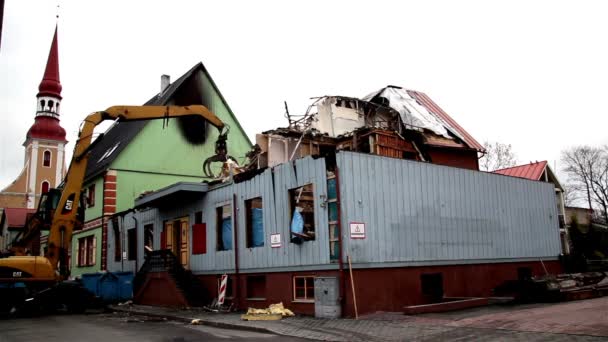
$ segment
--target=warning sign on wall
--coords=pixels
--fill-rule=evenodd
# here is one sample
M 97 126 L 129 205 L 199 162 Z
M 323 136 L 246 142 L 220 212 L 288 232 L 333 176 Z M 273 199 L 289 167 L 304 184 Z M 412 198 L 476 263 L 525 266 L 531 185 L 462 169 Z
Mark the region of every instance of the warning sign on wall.
M 277 248 L 281 247 L 281 236 L 278 232 L 277 234 L 271 234 L 270 239 L 272 249 L 273 248 Z
M 365 239 L 365 224 L 360 222 L 351 222 L 350 225 L 350 235 L 351 239 Z

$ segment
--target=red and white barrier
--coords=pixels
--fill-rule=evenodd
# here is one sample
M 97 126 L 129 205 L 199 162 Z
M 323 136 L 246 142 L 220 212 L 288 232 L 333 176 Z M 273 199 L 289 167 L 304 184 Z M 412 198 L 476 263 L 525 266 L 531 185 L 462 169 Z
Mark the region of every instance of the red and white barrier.
M 226 291 L 228 276 L 225 274 L 221 276 L 218 298 L 218 305 L 222 305 L 224 304 Z

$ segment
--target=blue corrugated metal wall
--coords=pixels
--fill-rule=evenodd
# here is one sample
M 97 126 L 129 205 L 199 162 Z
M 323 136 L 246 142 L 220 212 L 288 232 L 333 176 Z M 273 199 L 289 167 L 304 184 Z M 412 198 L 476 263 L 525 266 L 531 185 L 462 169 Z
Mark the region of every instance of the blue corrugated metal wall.
M 546 258 L 554 258 L 561 252 L 554 190 L 551 184 L 456 168 L 349 152 L 339 152 L 337 156 L 340 184 L 343 255 L 350 254 L 356 267 L 375 267 L 453 263 L 490 262 Z M 228 184 L 211 189 L 202 199 L 170 208 L 154 209 L 127 214 L 122 221 L 123 229 L 135 227 L 137 218 L 138 246 L 143 246 L 143 226 L 150 223 L 154 224 L 154 248 L 159 248 L 164 221 L 187 216 L 191 227 L 196 211 L 203 211 L 203 220 L 207 226 L 207 254 L 190 255 L 190 269 L 196 273 L 211 273 L 234 272 L 234 250 L 216 251 L 217 228 L 216 207 L 232 203 L 236 193 L 240 269 L 244 272 L 254 272 L 305 269 L 332 269 L 338 266 L 329 262 L 328 208 L 323 201 L 327 198 L 327 182 L 325 160 L 307 157 L 266 170 L 252 179 L 238 184 Z M 314 186 L 316 240 L 297 245 L 289 242 L 291 214 L 288 195 L 289 190 L 310 183 Z M 264 247 L 246 248 L 245 217 L 245 200 L 262 196 L 263 206 Z M 108 228 L 108 270 L 113 271 L 135 270 L 135 261 L 113 262 L 113 230 Z M 366 226 L 366 238 L 359 240 L 350 239 L 349 222 L 363 222 Z M 282 248 L 270 248 L 270 234 L 281 233 Z M 144 253 L 142 247 L 138 252 L 137 266 L 142 266 Z M 123 251 L 128 246 L 123 238 Z
M 354 263 L 428 262 L 486 260 L 557 257 L 560 251 L 557 211 L 553 184 L 551 184 L 456 168 L 349 152 L 341 152 L 336 156 L 340 174 L 341 214 L 345 254 L 350 254 Z M 349 222 L 364 222 L 366 230 L 366 239 L 350 239 Z

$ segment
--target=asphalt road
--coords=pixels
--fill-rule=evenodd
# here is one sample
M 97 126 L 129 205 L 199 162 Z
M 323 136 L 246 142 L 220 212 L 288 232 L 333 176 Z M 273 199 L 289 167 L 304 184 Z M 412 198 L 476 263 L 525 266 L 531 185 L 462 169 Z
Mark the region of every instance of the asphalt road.
M 184 342 L 195 341 L 226 341 L 230 340 L 243 341 L 307 341 L 302 339 L 248 331 L 222 329 L 200 325 L 192 325 L 138 316 L 126 316 L 122 314 L 104 313 L 102 314 L 72 315 L 57 315 L 32 318 L 0 319 L 0 342 L 12 342 L 25 341 L 29 342 L 78 341 L 91 341 L 95 342 L 108 341 L 115 342 L 132 341 Z

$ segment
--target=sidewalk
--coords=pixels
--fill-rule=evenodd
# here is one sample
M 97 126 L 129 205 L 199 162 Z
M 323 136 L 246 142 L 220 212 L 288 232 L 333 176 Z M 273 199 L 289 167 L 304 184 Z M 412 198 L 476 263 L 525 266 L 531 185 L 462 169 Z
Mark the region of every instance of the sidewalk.
M 111 306 L 111 310 L 137 315 L 160 317 L 189 323 L 194 319 L 201 319 L 201 324 L 230 329 L 239 329 L 326 341 L 448 341 L 452 340 L 499 341 L 511 340 L 542 341 L 605 341 L 608 331 L 598 330 L 588 332 L 579 330 L 570 332 L 564 329 L 551 333 L 552 329 L 542 330 L 533 328 L 524 330 L 497 325 L 491 326 L 484 321 L 483 325 L 474 324 L 471 318 L 460 319 L 448 316 L 409 316 L 393 313 L 377 313 L 358 320 L 348 319 L 316 319 L 311 317 L 299 316 L 288 318 L 278 321 L 242 321 L 238 313 L 211 313 L 195 308 L 181 310 L 168 308 L 137 305 L 126 305 L 122 306 Z M 544 309 L 519 309 L 513 306 L 512 311 L 525 318 L 525 310 L 541 311 Z M 481 313 L 475 323 L 487 316 L 496 319 L 497 313 Z M 556 312 L 556 304 L 549 307 L 551 312 Z M 565 321 L 563 317 L 557 320 Z

